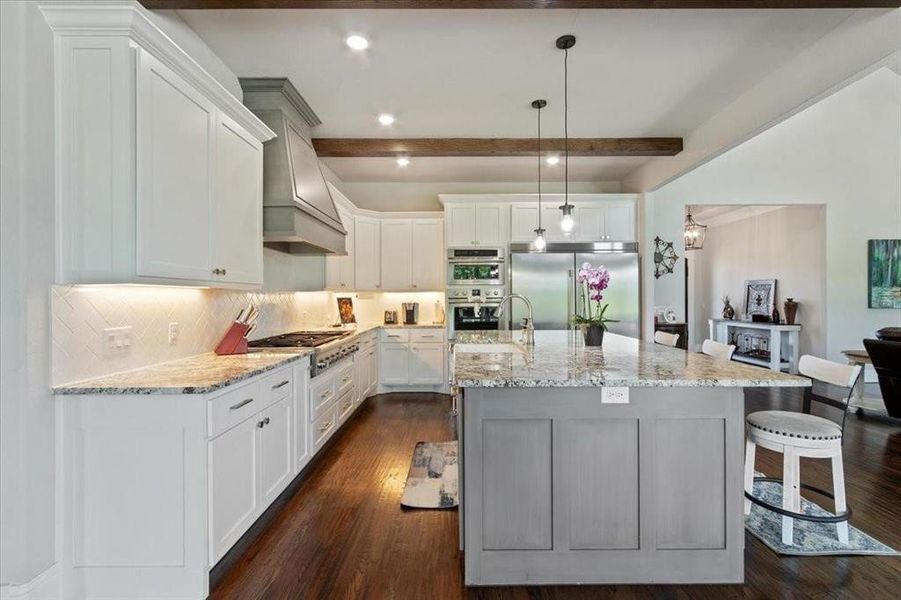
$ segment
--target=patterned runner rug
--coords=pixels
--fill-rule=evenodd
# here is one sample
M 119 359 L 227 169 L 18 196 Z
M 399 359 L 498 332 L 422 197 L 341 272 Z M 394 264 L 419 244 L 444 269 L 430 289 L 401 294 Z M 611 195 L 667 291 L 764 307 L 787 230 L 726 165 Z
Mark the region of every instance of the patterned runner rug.
M 456 507 L 458 503 L 458 488 L 457 441 L 448 442 L 418 442 L 415 447 L 401 503 L 404 507 L 435 509 Z

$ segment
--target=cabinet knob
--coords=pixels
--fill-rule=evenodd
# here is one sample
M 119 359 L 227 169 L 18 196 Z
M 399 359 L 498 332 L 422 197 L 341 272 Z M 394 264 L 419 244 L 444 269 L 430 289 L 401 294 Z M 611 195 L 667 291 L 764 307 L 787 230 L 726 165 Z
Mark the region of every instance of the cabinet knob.
M 223 268 L 222 270 L 221 268 L 221 273 L 222 275 L 226 275 L 227 271 L 227 270 Z
M 215 275 L 221 274 L 221 269 L 217 268 L 216 268 L 212 270 L 213 274 L 217 274 Z

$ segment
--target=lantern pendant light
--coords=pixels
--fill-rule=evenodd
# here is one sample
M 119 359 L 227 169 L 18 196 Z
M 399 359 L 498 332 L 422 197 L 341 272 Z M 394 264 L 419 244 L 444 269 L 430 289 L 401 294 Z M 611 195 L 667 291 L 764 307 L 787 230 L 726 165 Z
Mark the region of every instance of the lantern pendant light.
M 702 249 L 706 235 L 707 226 L 697 223 L 693 218 L 689 209 L 684 224 L 684 236 L 683 238 L 685 251 Z
M 570 235 L 574 228 L 575 224 L 573 216 L 573 206 L 568 203 L 568 50 L 574 46 L 576 42 L 575 36 L 571 35 L 562 35 L 556 41 L 556 48 L 564 50 L 564 168 L 565 180 L 564 184 L 565 198 L 564 205 L 560 205 L 561 214 L 560 227 L 564 235 Z
M 537 235 L 533 243 L 533 248 L 542 253 L 546 247 L 545 230 L 541 225 L 542 212 L 541 203 L 541 109 L 547 105 L 547 101 L 543 99 L 537 99 L 532 102 L 531 106 L 537 110 L 537 133 L 538 147 L 537 151 L 538 163 L 538 175 L 537 179 L 538 185 L 538 228 L 534 230 Z

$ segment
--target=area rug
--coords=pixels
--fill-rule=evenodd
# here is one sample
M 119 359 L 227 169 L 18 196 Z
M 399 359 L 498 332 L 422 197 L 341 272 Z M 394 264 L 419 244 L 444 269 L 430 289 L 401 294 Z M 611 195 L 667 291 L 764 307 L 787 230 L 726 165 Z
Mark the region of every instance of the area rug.
M 458 473 L 457 456 L 458 448 L 456 440 L 447 442 L 418 442 L 415 447 L 410 468 L 401 502 L 402 506 L 413 508 L 438 509 L 451 508 L 458 505 Z
M 793 546 L 787 546 L 782 543 L 781 536 L 782 516 L 752 503 L 751 513 L 745 519 L 745 525 L 747 530 L 778 554 L 799 556 L 834 555 L 900 555 L 897 551 L 849 524 L 849 545 L 839 543 L 835 524 L 818 523 L 796 519 L 794 523 Z M 773 505 L 782 506 L 782 484 L 777 482 L 754 482 L 754 495 Z M 801 513 L 827 517 L 832 514 L 813 502 L 801 497 Z M 758 478 L 764 474 L 757 473 Z

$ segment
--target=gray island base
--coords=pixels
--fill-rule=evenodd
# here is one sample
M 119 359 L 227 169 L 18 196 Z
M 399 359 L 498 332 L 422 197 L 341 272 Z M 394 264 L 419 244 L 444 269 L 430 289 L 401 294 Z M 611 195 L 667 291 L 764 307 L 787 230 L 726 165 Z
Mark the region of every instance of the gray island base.
M 609 334 L 602 349 L 584 347 L 577 332 L 538 331 L 533 348 L 515 343 L 518 332 L 459 332 L 454 352 L 454 380 L 462 389 L 460 442 L 462 446 L 461 518 L 466 585 L 646 583 L 739 583 L 743 581 L 744 521 L 743 517 L 744 387 L 809 386 L 808 380 Z

